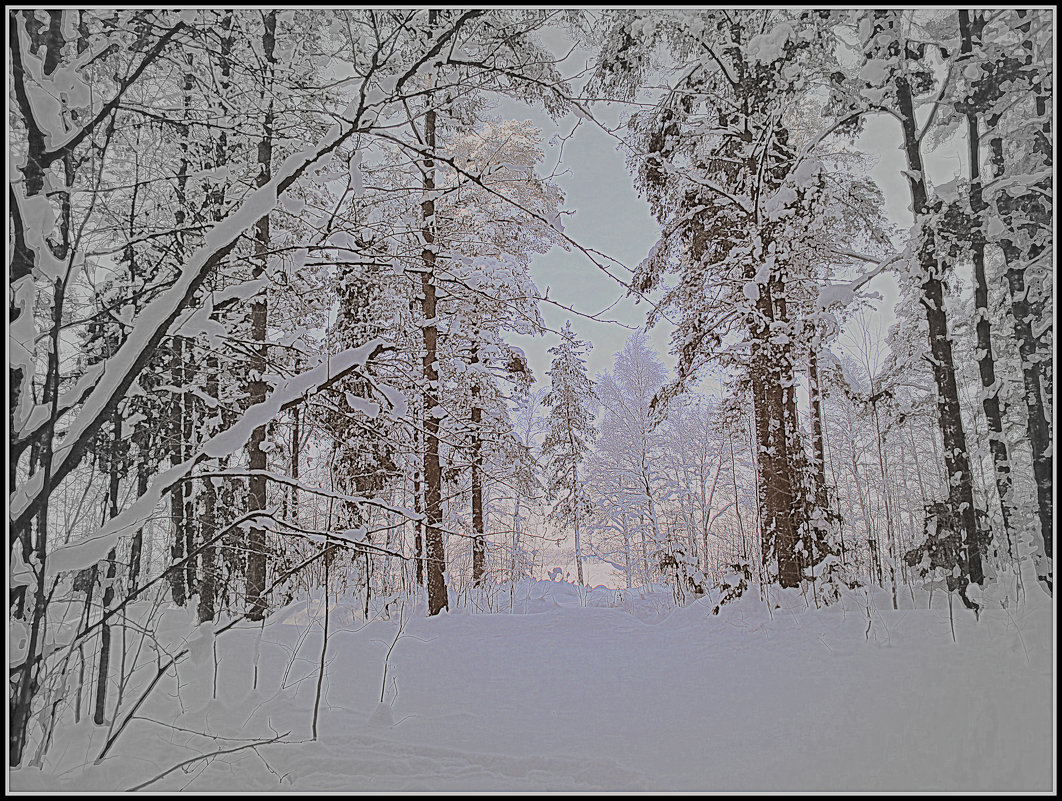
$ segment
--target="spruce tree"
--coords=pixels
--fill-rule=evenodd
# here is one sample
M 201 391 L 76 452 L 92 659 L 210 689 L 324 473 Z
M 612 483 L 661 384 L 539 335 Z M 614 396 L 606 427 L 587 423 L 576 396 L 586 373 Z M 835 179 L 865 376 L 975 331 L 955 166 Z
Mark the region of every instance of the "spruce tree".
M 574 336 L 569 321 L 561 331 L 562 342 L 548 351 L 554 356 L 549 372 L 551 388 L 543 403 L 551 409 L 548 419 L 548 432 L 542 446 L 542 453 L 550 459 L 547 469 L 548 487 L 555 498 L 551 515 L 556 522 L 574 527 L 577 574 L 579 585 L 584 584 L 580 535 L 580 520 L 585 517 L 585 495 L 579 469 L 595 439 L 594 418 L 595 395 L 583 355 L 589 351 L 590 345 Z

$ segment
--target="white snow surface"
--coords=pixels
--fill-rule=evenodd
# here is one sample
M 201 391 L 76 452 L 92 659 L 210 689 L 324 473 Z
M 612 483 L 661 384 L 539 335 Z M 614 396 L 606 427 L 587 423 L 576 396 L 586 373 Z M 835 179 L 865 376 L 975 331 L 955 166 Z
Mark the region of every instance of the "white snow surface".
M 8 774 L 14 791 L 131 790 L 185 760 L 290 732 L 283 741 L 192 762 L 144 788 L 151 791 L 839 791 L 1050 791 L 1053 787 L 1053 603 L 1032 583 L 1020 604 L 990 602 L 978 621 L 955 601 L 953 641 L 946 594 L 904 596 L 896 612 L 886 592 L 857 590 L 839 604 L 816 611 L 795 591 L 776 593 L 770 610 L 754 591 L 714 615 L 709 597 L 675 610 L 665 594 L 595 588 L 585 592 L 565 582 L 540 581 L 517 584 L 511 606 L 506 587 L 479 596 L 478 605 L 427 619 L 422 605 L 404 608 L 405 625 L 396 643 L 400 602 L 393 599 L 363 620 L 361 597 L 333 599 L 317 742 L 310 735 L 322 640 L 323 606 L 320 594 L 275 612 L 263 626 L 247 623 L 213 638 L 220 625 L 193 636 L 191 610 L 168 609 L 155 631 L 161 642 L 197 651 L 159 684 L 106 759 L 95 765 L 108 729 L 85 721 L 60 727 L 42 768 L 23 767 Z M 126 689 L 126 711 L 156 671 L 153 658 Z M 382 704 L 380 698 L 385 655 L 393 643 Z M 152 603 L 145 601 L 132 611 L 146 615 Z

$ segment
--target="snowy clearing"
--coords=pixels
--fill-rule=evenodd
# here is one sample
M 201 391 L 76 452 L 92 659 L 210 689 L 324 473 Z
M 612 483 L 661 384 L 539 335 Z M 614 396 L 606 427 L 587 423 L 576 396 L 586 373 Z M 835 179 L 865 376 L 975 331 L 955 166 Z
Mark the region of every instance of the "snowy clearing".
M 233 630 L 217 639 L 216 699 L 211 697 L 215 679 L 210 652 L 198 666 L 187 660 L 162 681 L 110 757 L 93 766 L 103 733 L 84 721 L 48 754 L 43 771 L 26 767 L 11 773 L 11 790 L 129 790 L 184 760 L 290 732 L 285 741 L 195 762 L 150 785 L 146 790 L 241 791 L 534 791 L 765 790 L 1046 791 L 1052 785 L 1052 607 L 1035 587 L 1018 609 L 987 608 L 978 623 L 962 608 L 955 608 L 953 642 L 946 594 L 937 592 L 931 609 L 911 607 L 910 595 L 896 612 L 886 594 L 876 590 L 861 602 L 853 592 L 839 605 L 815 611 L 796 594 L 782 596 L 772 617 L 759 598 L 746 596 L 714 617 L 709 599 L 669 610 L 666 596 L 594 588 L 582 608 L 575 585 L 542 581 L 518 586 L 512 614 L 506 597 L 496 597 L 500 612 L 408 616 L 396 643 L 398 610 L 365 626 L 356 601 L 333 602 L 317 743 L 310 740 L 323 619 L 320 600 L 296 603 L 262 627 Z M 169 611 L 160 629 L 186 630 L 181 611 Z M 393 642 L 384 703 L 379 702 L 384 656 Z M 252 689 L 256 651 L 258 689 Z

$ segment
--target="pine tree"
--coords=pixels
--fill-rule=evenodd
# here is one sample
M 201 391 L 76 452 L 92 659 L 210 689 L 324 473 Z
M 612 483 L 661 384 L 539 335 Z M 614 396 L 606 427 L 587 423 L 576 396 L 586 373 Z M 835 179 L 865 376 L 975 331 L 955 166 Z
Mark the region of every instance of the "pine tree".
M 549 373 L 552 387 L 544 400 L 544 405 L 550 408 L 547 435 L 540 449 L 549 460 L 546 472 L 550 491 L 556 499 L 552 508 L 552 518 L 562 525 L 572 526 L 574 531 L 577 578 L 580 585 L 584 583 L 580 534 L 580 524 L 588 514 L 584 483 L 579 471 L 595 439 L 594 408 L 596 401 L 593 385 L 587 373 L 584 355 L 590 348 L 589 344 L 575 337 L 569 320 L 561 331 L 561 342 L 548 351 L 554 356 Z

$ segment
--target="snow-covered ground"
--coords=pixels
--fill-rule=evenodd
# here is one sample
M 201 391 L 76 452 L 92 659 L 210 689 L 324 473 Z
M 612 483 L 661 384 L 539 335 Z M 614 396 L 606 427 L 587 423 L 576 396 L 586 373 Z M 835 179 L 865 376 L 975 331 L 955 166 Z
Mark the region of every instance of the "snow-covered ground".
M 853 592 L 834 608 L 810 609 L 798 594 L 782 595 L 767 605 L 753 593 L 713 616 L 710 598 L 674 610 L 665 595 L 596 588 L 583 598 L 572 584 L 543 581 L 518 585 L 512 605 L 504 591 L 491 596 L 494 612 L 463 610 L 429 619 L 419 610 L 391 606 L 388 619 L 361 620 L 358 598 L 333 603 L 317 742 L 310 737 L 322 641 L 323 603 L 297 602 L 260 626 L 229 630 L 215 640 L 201 637 L 174 676 L 164 677 L 102 763 L 94 765 L 107 731 L 88 722 L 60 727 L 42 768 L 23 768 L 10 774 L 11 790 L 120 790 L 133 788 L 186 761 L 145 790 L 244 791 L 552 790 L 556 791 L 765 790 L 1051 791 L 1054 787 L 1053 604 L 1034 584 L 1020 603 L 991 601 L 978 621 L 956 601 L 953 634 L 946 595 L 903 597 L 898 612 L 881 590 Z M 157 629 L 162 641 L 189 627 L 183 612 L 169 611 Z M 284 741 L 250 748 L 249 741 L 279 736 Z M 137 693 L 130 685 L 124 706 L 130 708 Z M 135 677 L 142 687 L 155 669 Z

